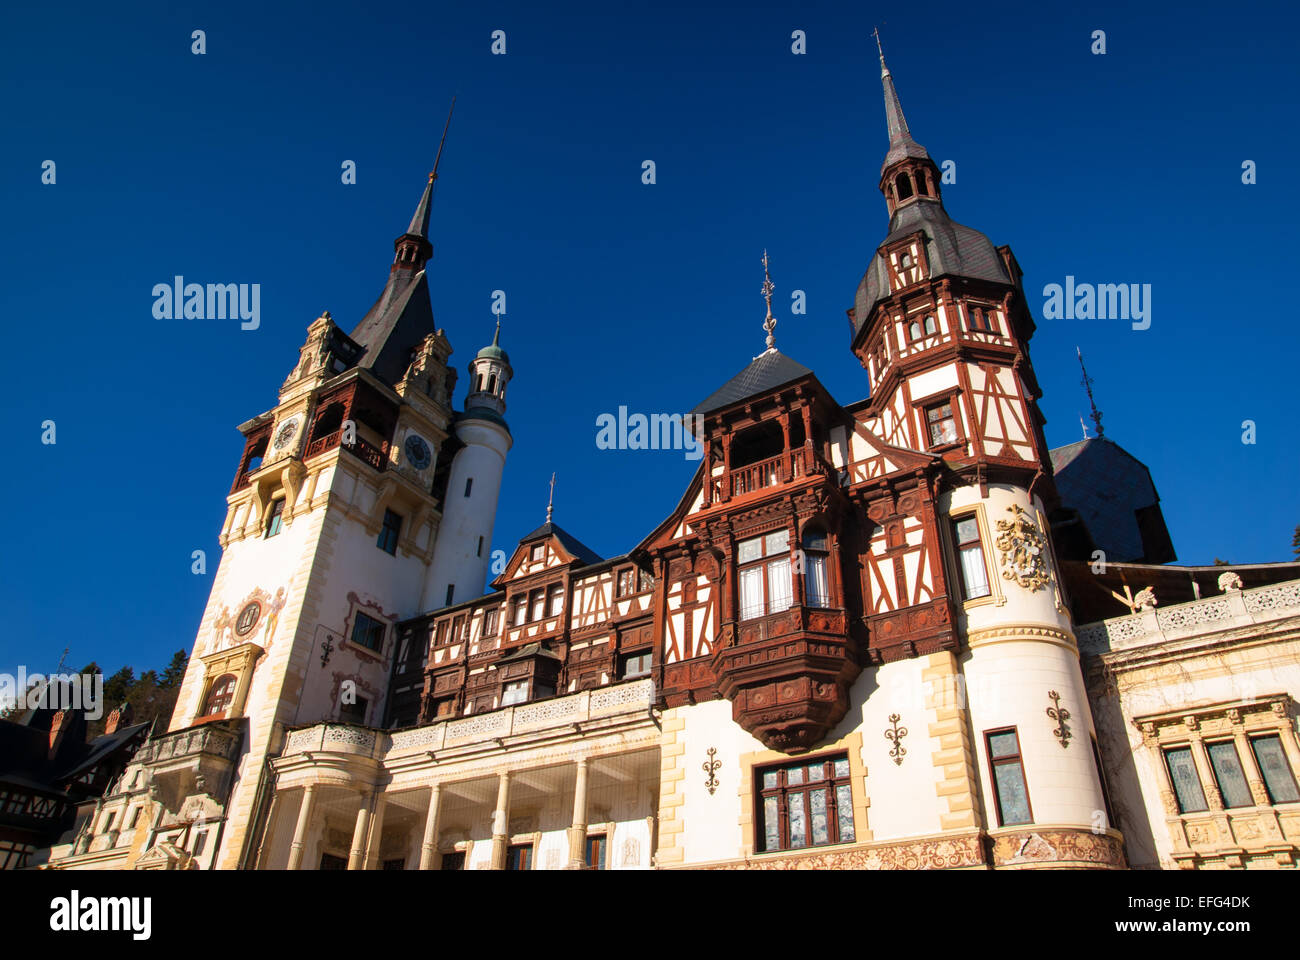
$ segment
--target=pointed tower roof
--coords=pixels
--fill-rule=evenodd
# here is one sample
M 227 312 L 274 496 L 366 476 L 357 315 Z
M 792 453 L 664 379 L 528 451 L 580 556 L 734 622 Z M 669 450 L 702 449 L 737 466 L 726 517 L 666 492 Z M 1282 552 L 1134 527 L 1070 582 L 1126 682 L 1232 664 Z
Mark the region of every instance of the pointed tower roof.
M 912 138 L 892 76 L 886 64 L 878 32 L 873 30 L 878 47 L 889 139 L 889 149 L 882 165 L 882 171 L 899 160 L 910 157 L 929 159 L 927 150 Z
M 455 103 L 453 99 L 434 165 L 406 232 L 394 241 L 395 255 L 386 286 L 377 300 L 349 336 L 364 350 L 357 366 L 369 368 L 383 381 L 393 385 L 404 375 L 410 363 L 412 350 L 429 334 L 436 330 L 429 297 L 425 265 L 432 255 L 432 246 L 428 238 L 432 198 L 442 152 Z
M 500 316 L 498 316 L 493 340 L 491 344 L 480 349 L 475 357 L 479 359 L 485 358 L 500 359 L 509 365 L 509 357 L 507 352 L 499 345 L 499 341 L 501 324 Z

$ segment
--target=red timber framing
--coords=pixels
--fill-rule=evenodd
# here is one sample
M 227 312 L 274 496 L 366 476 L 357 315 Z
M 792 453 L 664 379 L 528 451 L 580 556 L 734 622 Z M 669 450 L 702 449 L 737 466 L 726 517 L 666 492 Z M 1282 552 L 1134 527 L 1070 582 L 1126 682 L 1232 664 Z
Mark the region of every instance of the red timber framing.
M 553 535 L 522 541 L 502 573 L 490 584 L 495 592 L 399 624 L 399 660 L 394 664 L 391 688 L 394 694 L 388 722 L 400 726 L 427 723 L 588 689 L 623 680 L 623 663 L 653 650 L 652 608 L 655 586 L 642 563 L 630 556 L 588 564 L 570 552 L 560 538 Z M 632 592 L 620 598 L 617 594 L 618 579 L 630 570 Z M 599 586 L 608 582 L 608 599 Z

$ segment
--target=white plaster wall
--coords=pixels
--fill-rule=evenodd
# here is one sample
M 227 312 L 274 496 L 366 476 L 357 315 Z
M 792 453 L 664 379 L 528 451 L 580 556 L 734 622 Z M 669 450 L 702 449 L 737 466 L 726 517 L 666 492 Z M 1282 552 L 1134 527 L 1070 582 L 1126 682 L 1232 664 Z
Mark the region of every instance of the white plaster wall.
M 445 605 L 447 585 L 456 584 L 453 603 L 476 598 L 483 594 L 491 557 L 492 536 L 506 455 L 512 444 L 509 432 L 499 425 L 485 420 L 471 419 L 457 422 L 456 434 L 466 445 L 454 457 L 449 477 L 442 520 L 423 598 L 423 606 L 434 610 Z M 473 478 L 470 498 L 464 496 L 466 481 Z M 484 539 L 481 554 L 478 549 L 479 537 Z

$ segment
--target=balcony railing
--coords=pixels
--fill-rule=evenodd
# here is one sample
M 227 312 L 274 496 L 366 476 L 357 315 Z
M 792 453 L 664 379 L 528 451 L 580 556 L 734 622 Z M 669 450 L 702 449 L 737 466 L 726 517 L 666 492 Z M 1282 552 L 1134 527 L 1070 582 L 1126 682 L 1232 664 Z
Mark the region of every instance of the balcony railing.
M 325 723 L 289 732 L 283 756 L 317 751 L 354 754 L 383 760 L 390 754 L 468 746 L 481 742 L 494 742 L 499 738 L 557 728 L 573 728 L 575 724 L 625 715 L 646 715 L 653 700 L 653 680 L 645 679 L 613 685 L 461 717 L 443 718 L 422 726 L 390 733 L 372 729 L 335 723 Z
M 241 733 L 225 725 L 213 724 L 204 725 L 164 735 L 145 743 L 134 755 L 135 762 L 156 763 L 206 754 L 233 762 L 237 757 L 241 744 Z
M 1227 629 L 1248 627 L 1300 615 L 1300 579 L 1243 590 L 1230 590 L 1218 595 L 1078 626 L 1074 632 L 1083 653 L 1097 653 L 1180 639 Z
M 805 447 L 800 447 L 754 463 L 732 468 L 729 473 L 712 479 L 712 502 L 744 497 L 818 473 L 832 475 L 836 472 L 815 452 Z
M 378 471 L 383 471 L 387 465 L 387 457 L 384 450 L 376 447 L 358 436 L 351 445 L 342 445 L 344 449 Z M 340 446 L 343 431 L 341 429 L 310 442 L 302 458 L 307 460 Z

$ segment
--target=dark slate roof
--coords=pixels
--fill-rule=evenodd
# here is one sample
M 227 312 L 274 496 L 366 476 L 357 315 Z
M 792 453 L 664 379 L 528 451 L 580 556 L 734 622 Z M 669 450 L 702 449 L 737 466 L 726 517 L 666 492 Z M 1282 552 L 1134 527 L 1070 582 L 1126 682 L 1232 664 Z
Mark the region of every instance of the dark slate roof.
M 1169 537 L 1162 517 L 1158 516 L 1159 498 L 1147 467 L 1112 441 L 1104 438 L 1089 438 L 1050 451 L 1056 486 L 1063 505 L 1079 512 L 1096 546 L 1105 552 L 1108 563 L 1151 561 L 1147 551 L 1157 549 Z M 1158 521 L 1161 529 L 1144 531 L 1139 510 L 1153 515 L 1148 522 Z
M 101 735 L 91 742 L 86 756 L 72 768 L 58 774 L 58 779 L 63 780 L 74 779 L 92 768 L 138 735 L 142 735 L 150 729 L 151 723 L 141 723 L 120 728 L 113 733 Z
M 432 312 L 425 270 L 413 272 L 399 269 L 390 273 L 388 281 L 380 297 L 349 336 L 364 350 L 357 366 L 369 368 L 384 382 L 393 385 L 402 378 L 410 364 L 412 352 L 436 328 Z
M 738 402 L 770 391 L 800 378 L 811 375 L 812 371 L 771 347 L 751 362 L 746 368 L 726 382 L 712 394 L 690 411 L 692 415 L 709 413 Z
M 885 67 L 882 54 L 882 83 L 884 92 L 890 147 L 882 166 L 882 171 L 899 160 L 910 157 L 917 158 L 929 158 L 925 148 L 913 140 L 891 75 Z
M 519 541 L 520 545 L 535 540 L 553 536 L 558 539 L 568 552 L 580 559 L 585 564 L 600 563 L 603 558 L 594 551 L 587 547 L 566 531 L 553 522 L 548 521 Z
M 921 198 L 899 208 L 891 219 L 889 233 L 880 246 L 885 246 L 919 230 L 924 232 L 927 256 L 931 277 L 951 276 L 985 280 L 1008 285 L 1013 284 L 1001 257 L 990 240 L 980 232 L 952 221 L 940 202 L 931 199 Z M 859 286 L 855 303 L 855 337 L 861 329 L 875 305 L 890 295 L 889 274 L 885 258 L 878 252 L 873 258 Z

